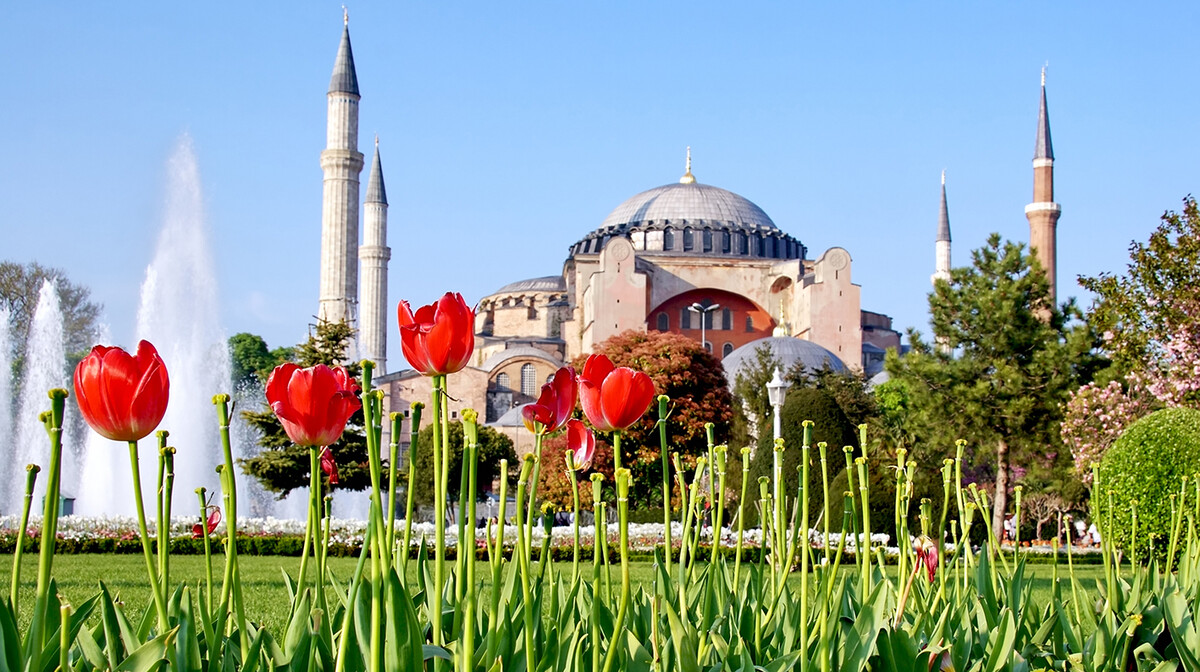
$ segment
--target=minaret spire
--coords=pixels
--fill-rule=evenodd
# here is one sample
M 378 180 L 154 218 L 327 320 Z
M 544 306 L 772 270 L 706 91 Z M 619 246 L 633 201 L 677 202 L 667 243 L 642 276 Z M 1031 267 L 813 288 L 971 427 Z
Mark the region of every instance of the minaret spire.
M 1051 139 L 1045 81 L 1045 66 L 1042 72 L 1039 114 L 1033 163 L 1034 175 L 1033 201 L 1025 207 L 1025 213 L 1030 225 L 1030 247 L 1038 259 L 1049 281 L 1051 303 L 1056 303 L 1056 230 L 1062 207 L 1054 201 L 1054 157 Z
M 321 267 L 319 295 L 318 320 L 332 322 L 345 320 L 352 325 L 357 325 L 358 283 L 359 209 L 360 175 L 364 162 L 357 146 L 360 96 L 348 29 L 348 15 L 344 13 L 344 26 L 327 96 L 327 144 L 319 159 L 323 172 Z
M 694 184 L 696 180 L 691 171 L 691 159 L 690 146 L 688 146 L 686 152 L 685 174 L 679 180 L 681 184 Z
M 941 196 L 938 228 L 935 243 L 935 271 L 930 280 L 935 284 L 939 279 L 950 280 L 951 256 L 951 241 L 945 180 L 945 169 L 941 176 Z
M 363 243 L 357 252 L 362 276 L 359 320 L 360 324 L 358 339 L 360 356 L 375 362 L 377 374 L 387 373 L 386 359 L 387 341 L 387 286 L 388 264 L 392 252 L 387 245 L 387 200 L 380 155 L 378 137 L 376 135 L 374 156 L 370 172 L 363 210 Z

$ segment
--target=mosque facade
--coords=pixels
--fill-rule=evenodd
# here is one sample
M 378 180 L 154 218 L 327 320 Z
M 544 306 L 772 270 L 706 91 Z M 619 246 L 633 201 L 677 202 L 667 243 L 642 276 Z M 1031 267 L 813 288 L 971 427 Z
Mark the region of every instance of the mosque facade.
M 678 333 L 699 341 L 712 355 L 731 364 L 752 360 L 748 353 L 765 346 L 789 361 L 874 373 L 881 370 L 886 351 L 902 344 L 889 316 L 863 309 L 850 250 L 836 245 L 816 255 L 747 197 L 701 182 L 693 175 L 689 149 L 682 178 L 623 200 L 593 229 L 568 246 L 561 274 L 514 280 L 481 299 L 476 308 L 476 348 L 470 365 L 456 376 L 448 410 L 453 420 L 466 408 L 485 409 L 486 422 L 515 438 L 519 452 L 530 438 L 521 426 L 519 407 L 536 399 L 541 386 L 560 366 L 612 336 L 631 329 Z M 363 237 L 359 238 L 359 175 L 365 161 L 357 149 L 359 91 L 347 24 L 343 31 L 328 95 L 327 149 L 321 153 L 324 182 L 319 320 L 349 320 L 358 330 L 357 356 L 377 362 L 377 384 L 386 391 L 385 411 L 408 414 L 412 402 L 429 402 L 429 381 L 410 369 L 388 372 L 385 337 L 392 322 L 387 297 L 387 202 L 377 138 L 363 208 Z M 1043 77 L 1035 166 L 1034 202 L 1026 207 L 1034 250 L 1054 284 L 1054 238 L 1060 207 L 1053 200 L 1053 162 Z M 949 276 L 950 234 L 943 173 L 941 209 L 935 241 L 935 281 Z M 409 439 L 406 421 L 399 443 L 406 449 Z

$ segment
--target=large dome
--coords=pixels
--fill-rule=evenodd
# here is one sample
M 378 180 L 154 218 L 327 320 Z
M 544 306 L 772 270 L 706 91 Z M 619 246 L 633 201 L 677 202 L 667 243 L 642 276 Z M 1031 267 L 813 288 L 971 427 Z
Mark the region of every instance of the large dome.
M 718 187 L 696 183 L 676 183 L 662 186 L 642 192 L 628 199 L 612 211 L 601 224 L 601 229 L 657 222 L 689 223 L 693 226 L 716 225 L 734 226 L 752 231 L 777 231 L 778 227 L 760 207 L 740 195 Z
M 572 246 L 570 254 L 597 254 L 612 237 L 632 238 L 636 249 L 654 252 L 671 252 L 721 256 L 734 255 L 776 258 L 804 258 L 805 248 L 799 241 L 781 231 L 761 208 L 746 198 L 725 189 L 695 182 L 688 172 L 683 181 L 644 191 L 624 201 L 609 214 L 599 227 Z

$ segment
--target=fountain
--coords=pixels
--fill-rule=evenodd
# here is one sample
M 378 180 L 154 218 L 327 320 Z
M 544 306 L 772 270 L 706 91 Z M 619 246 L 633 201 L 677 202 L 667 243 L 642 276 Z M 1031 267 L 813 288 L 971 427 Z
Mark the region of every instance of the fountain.
M 67 374 L 62 316 L 56 282 L 48 278 L 42 285 L 32 320 L 24 354 L 23 374 L 19 392 L 19 401 L 13 422 L 17 439 L 15 457 L 6 479 L 8 484 L 4 498 L 4 510 L 14 513 L 21 511 L 25 478 L 24 465 L 31 463 L 39 464 L 45 470 L 48 466 L 49 444 L 44 428 L 38 417 L 43 411 L 49 410 L 48 390 L 55 388 L 70 388 Z M 69 496 L 78 480 L 69 422 L 64 422 L 64 445 L 62 491 Z M 39 478 L 35 498 L 35 506 L 44 490 L 44 478 Z
M 11 313 L 6 307 L 0 307 L 0 442 L 0 454 L 15 455 L 15 447 L 12 443 L 12 420 L 13 404 L 12 373 L 10 325 Z M 7 497 L 8 484 L 0 478 L 0 507 L 8 502 Z

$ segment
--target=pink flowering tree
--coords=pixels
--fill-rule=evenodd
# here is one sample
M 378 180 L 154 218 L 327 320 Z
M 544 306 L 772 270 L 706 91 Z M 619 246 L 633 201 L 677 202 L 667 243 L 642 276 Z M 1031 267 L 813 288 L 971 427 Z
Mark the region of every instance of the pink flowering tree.
M 1200 408 L 1200 301 L 1174 301 L 1170 314 L 1174 316 L 1167 321 L 1169 331 L 1160 348 L 1148 355 L 1141 368 L 1130 372 L 1120 381 L 1113 381 L 1104 386 L 1091 383 L 1078 389 L 1067 403 L 1060 431 L 1063 441 L 1071 449 L 1076 472 L 1086 483 L 1090 483 L 1092 465 L 1099 461 L 1104 453 L 1130 424 L 1160 407 L 1183 407 Z M 1112 340 L 1107 332 L 1104 340 Z

